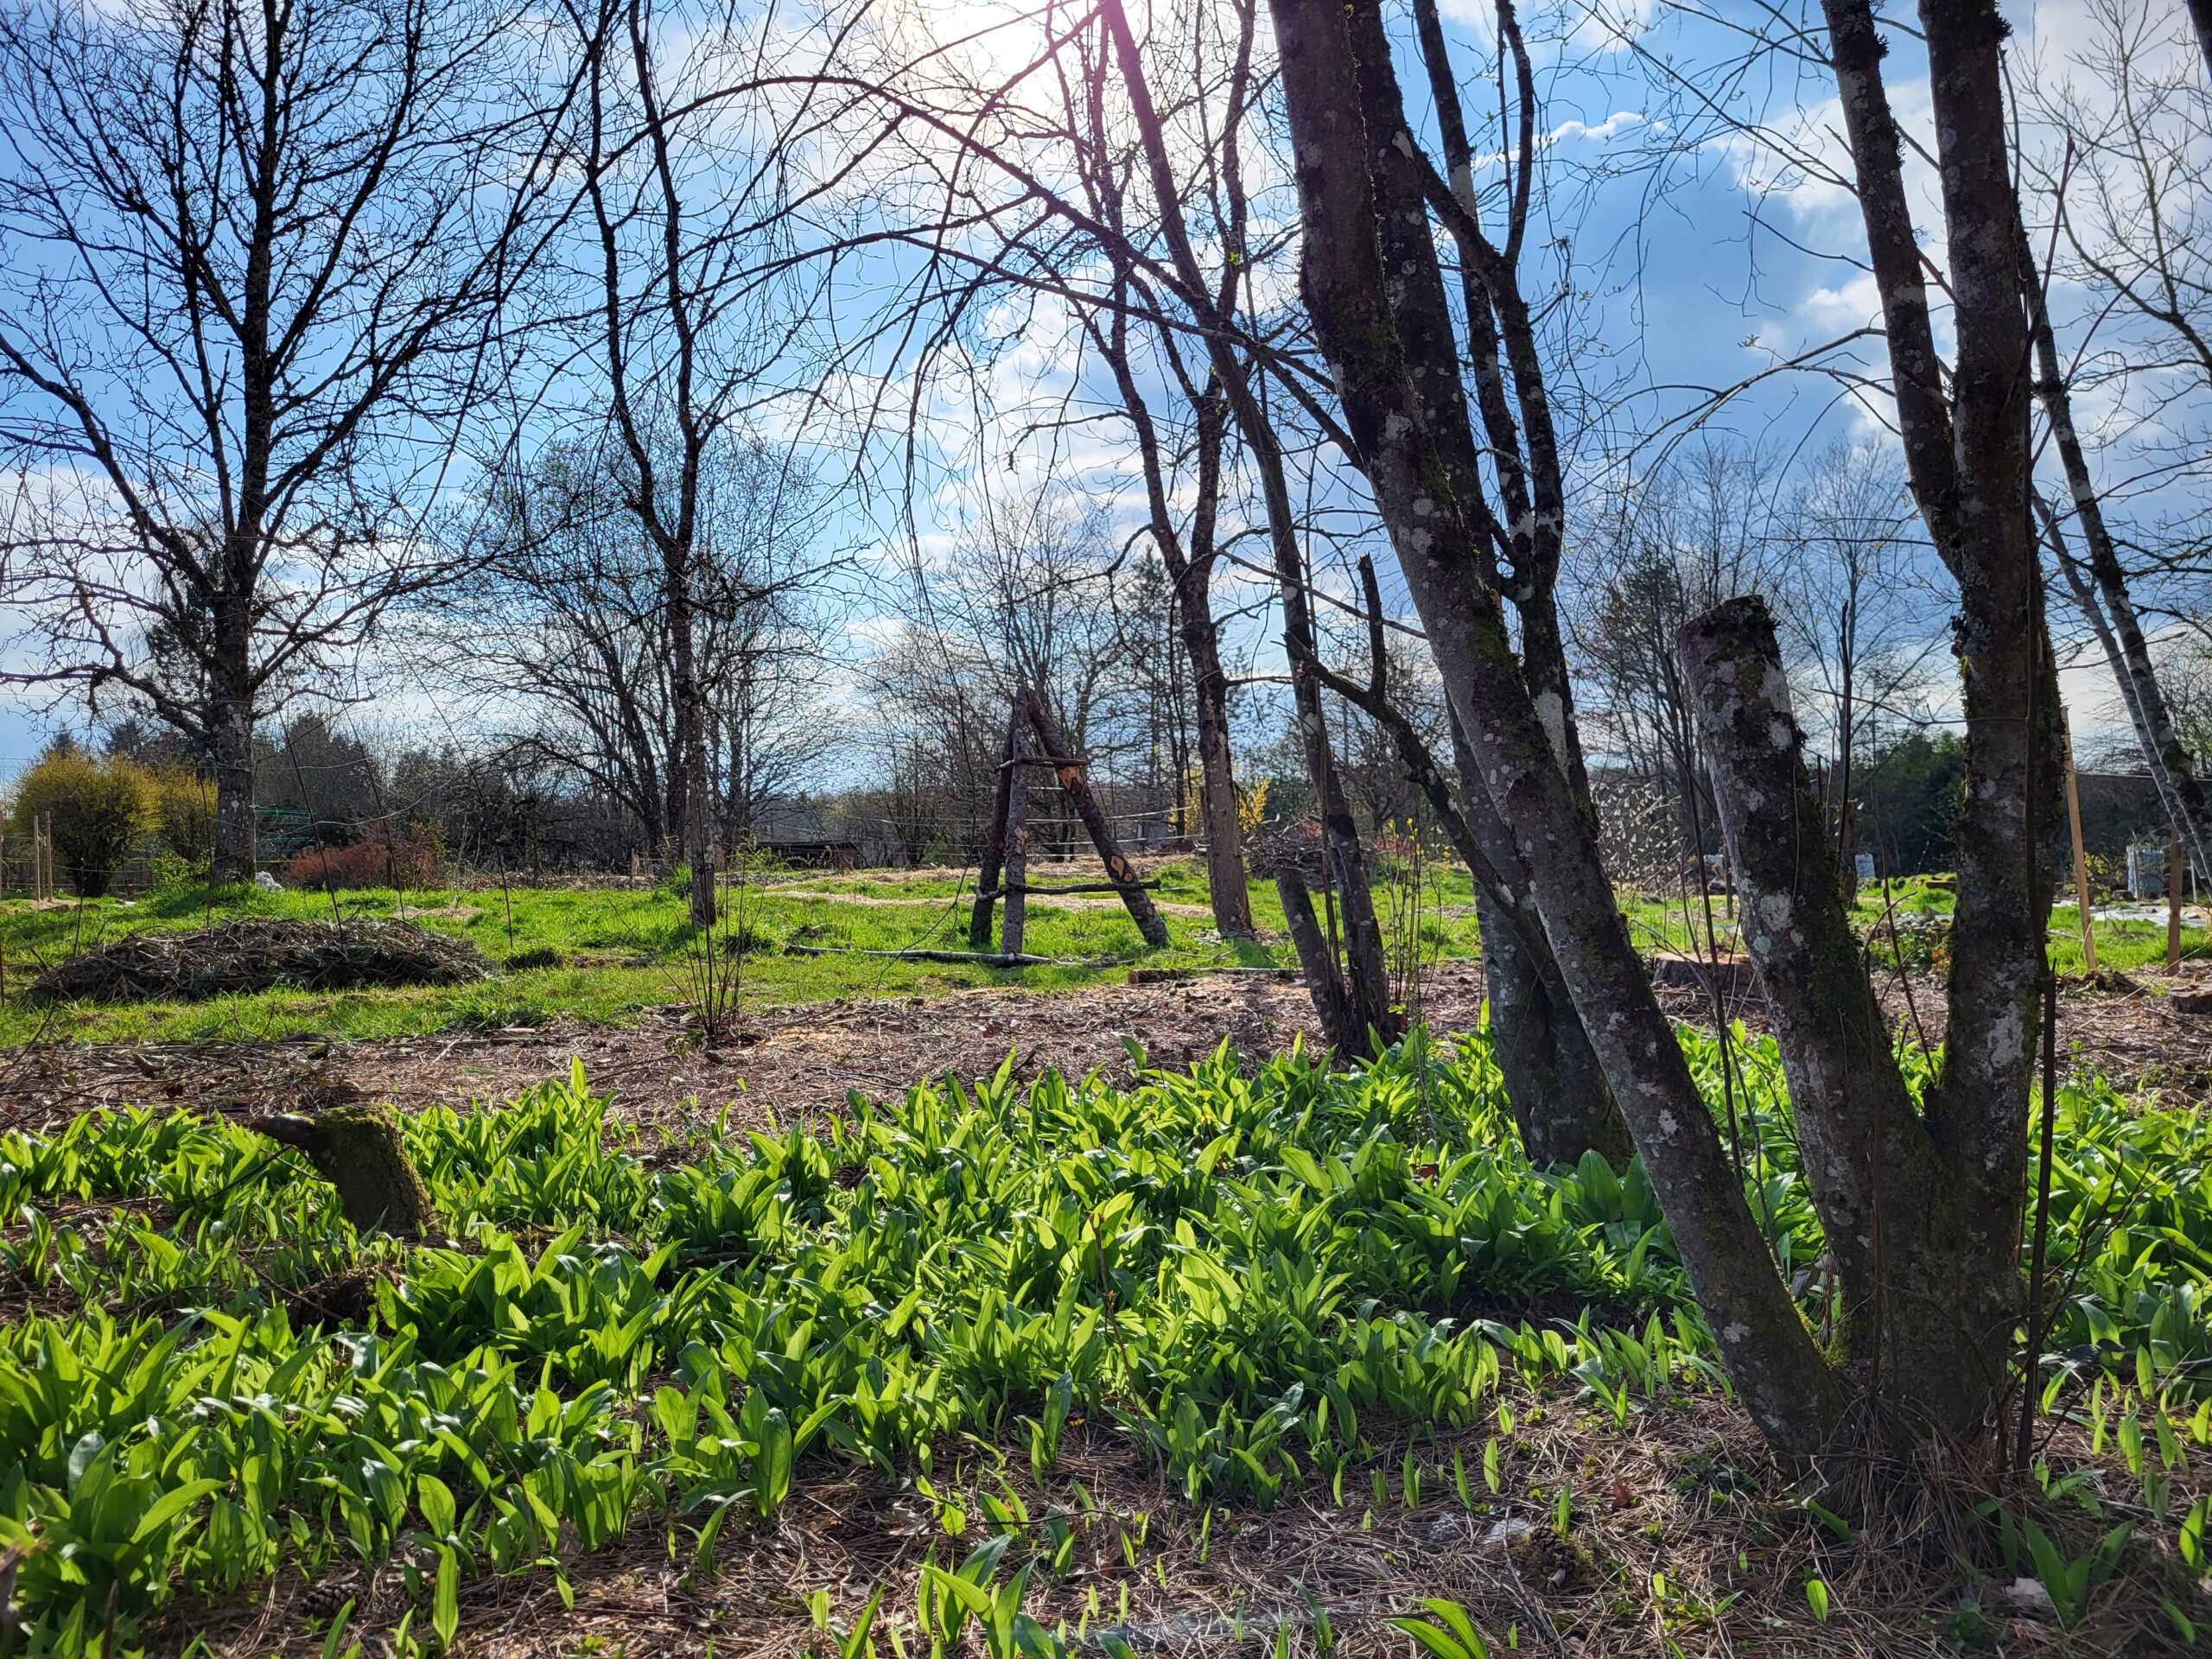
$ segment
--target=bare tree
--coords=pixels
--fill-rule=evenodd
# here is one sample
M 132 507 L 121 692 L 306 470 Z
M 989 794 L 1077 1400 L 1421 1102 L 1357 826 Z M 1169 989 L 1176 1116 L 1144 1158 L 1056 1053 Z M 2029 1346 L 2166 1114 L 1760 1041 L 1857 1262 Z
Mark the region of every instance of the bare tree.
M 1838 858 L 1847 870 L 1853 863 L 1857 762 L 1872 749 L 1878 721 L 1909 715 L 1921 704 L 1942 638 L 1942 606 L 1933 588 L 1930 551 L 1891 447 L 1879 441 L 1837 443 L 1821 454 L 1789 494 L 1772 538 L 1783 651 L 1803 702 L 1821 710 L 1811 723 L 1830 757 L 1823 789 Z
M 1163 297 L 1145 281 L 1131 255 L 1156 215 L 1141 210 L 1143 180 L 1138 148 L 1116 139 L 1107 114 L 1105 64 L 1084 62 L 1070 99 L 1087 207 L 1113 232 L 1102 249 L 1113 270 L 1104 303 L 1083 313 L 1086 332 L 1109 372 L 1136 442 L 1153 542 L 1173 581 L 1173 613 L 1192 676 L 1211 902 L 1217 926 L 1226 938 L 1253 935 L 1229 726 L 1229 684 L 1211 594 L 1219 544 L 1224 495 L 1233 478 L 1228 391 L 1217 372 L 1199 368 L 1184 328 L 1160 314 Z M 1215 314 L 1236 316 L 1250 270 L 1249 203 L 1243 177 L 1243 130 L 1257 106 L 1253 61 L 1257 4 L 1246 0 L 1225 9 L 1194 7 L 1184 21 L 1192 48 L 1192 106 L 1206 112 L 1211 142 L 1199 143 L 1196 195 L 1211 219 L 1210 242 L 1219 261 L 1207 289 Z M 1138 350 L 1146 346 L 1164 372 L 1169 396 L 1188 415 L 1184 466 L 1162 437 L 1160 419 L 1139 377 Z M 1186 473 L 1189 507 L 1178 522 L 1177 473 Z M 1212 37 L 1225 17 L 1227 39 Z
M 1702 442 L 1614 493 L 1600 506 L 1599 530 L 1587 540 L 1572 632 L 1594 693 L 1586 716 L 1612 753 L 1664 788 L 1674 802 L 1677 849 L 1692 854 L 1706 853 L 1719 828 L 1696 741 L 1694 710 L 1673 645 L 1681 625 L 1732 594 L 1758 588 L 1770 576 L 1769 492 L 1763 483 L 1772 460 L 1708 435 Z
M 168 0 L 135 9 L 40 0 L 0 10 L 0 92 L 10 166 L 0 186 L 0 253 L 12 295 L 0 327 L 0 444 L 19 474 L 0 558 L 0 590 L 27 622 L 41 661 L 16 679 L 133 697 L 211 759 L 218 788 L 215 874 L 238 880 L 254 868 L 253 739 L 256 721 L 333 675 L 393 605 L 453 574 L 420 524 L 476 408 L 496 385 L 505 351 L 500 310 L 528 260 L 548 178 L 539 99 L 507 54 L 509 13 L 499 6 L 411 0 Z
M 591 244 L 581 255 L 580 278 L 594 289 L 593 343 L 613 440 L 625 455 L 623 500 L 660 561 L 660 597 L 670 652 L 671 795 L 690 875 L 690 910 L 696 926 L 713 921 L 715 822 L 709 758 L 710 719 L 701 661 L 701 537 L 706 472 L 714 447 L 764 391 L 781 341 L 772 308 L 781 292 L 773 272 L 790 147 L 804 145 L 804 124 L 763 137 L 752 123 L 766 80 L 759 54 L 788 48 L 772 22 L 748 38 L 725 11 L 642 0 L 598 0 L 594 8 L 571 11 L 585 67 L 580 162 Z
M 676 839 L 684 808 L 671 760 L 673 651 L 664 599 L 664 564 L 627 505 L 626 457 L 591 446 L 554 442 L 500 487 L 486 569 L 479 580 L 442 597 L 422 618 L 434 641 L 423 672 L 469 686 L 515 751 L 590 785 L 623 804 L 646 849 L 657 852 Z M 814 608 L 830 570 L 814 546 L 820 498 L 785 454 L 726 430 L 702 461 L 695 569 L 695 664 L 708 731 L 708 790 L 724 836 L 741 839 L 765 799 L 789 787 L 830 745 L 818 703 L 824 676 L 822 631 Z
M 2181 546 L 2130 560 L 2074 409 L 2076 389 L 2114 392 L 2155 454 L 2212 383 L 2212 233 L 2196 188 L 2196 159 L 2212 134 L 2212 88 L 2180 46 L 2170 13 L 2143 0 L 2092 0 L 2090 39 L 2060 73 L 2031 82 L 2038 115 L 2064 137 L 2061 163 L 2041 173 L 2067 253 L 2063 273 L 2085 284 L 2127 327 L 2125 345 L 2062 360 L 2048 283 L 2024 219 L 2018 249 L 2035 354 L 2035 385 L 2065 488 L 2058 501 L 2038 506 L 2044 536 L 2066 588 L 2114 677 L 2145 763 L 2202 880 L 2212 880 L 2212 796 L 2177 731 L 2145 623 L 2145 588 L 2181 575 L 2202 582 L 2202 539 L 2189 524 Z M 2191 430 L 2154 472 L 2179 471 L 2201 489 L 2201 435 Z M 2202 10 L 2191 4 L 2197 41 L 2210 50 Z

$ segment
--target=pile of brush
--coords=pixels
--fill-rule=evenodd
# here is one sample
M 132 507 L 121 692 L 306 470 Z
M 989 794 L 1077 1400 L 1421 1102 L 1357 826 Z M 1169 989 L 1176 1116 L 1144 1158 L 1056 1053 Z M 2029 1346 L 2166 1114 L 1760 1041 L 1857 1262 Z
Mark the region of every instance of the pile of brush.
M 322 990 L 463 983 L 488 977 L 492 966 L 467 940 L 395 921 L 324 922 L 244 918 L 198 931 L 137 933 L 64 962 L 41 974 L 25 991 L 25 1001 L 36 1005 L 75 1001 L 197 1001 L 282 988 Z

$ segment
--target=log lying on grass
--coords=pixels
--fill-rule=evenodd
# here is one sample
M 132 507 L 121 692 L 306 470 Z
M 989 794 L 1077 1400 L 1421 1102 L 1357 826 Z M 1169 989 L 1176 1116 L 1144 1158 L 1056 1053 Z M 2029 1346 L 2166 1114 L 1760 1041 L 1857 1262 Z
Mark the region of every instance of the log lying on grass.
M 251 1121 L 249 1128 L 305 1154 L 318 1173 L 337 1190 L 344 1216 L 359 1231 L 380 1230 L 395 1235 L 422 1236 L 434 1224 L 435 1213 L 428 1191 L 404 1145 L 397 1114 L 390 1106 L 346 1105 L 310 1117 L 285 1114 L 266 1116 Z
M 994 953 L 957 950 L 919 948 L 886 950 L 849 947 L 817 946 L 793 943 L 784 947 L 790 953 L 817 956 L 845 955 L 1001 968 L 1054 964 L 1058 959 L 1027 953 Z

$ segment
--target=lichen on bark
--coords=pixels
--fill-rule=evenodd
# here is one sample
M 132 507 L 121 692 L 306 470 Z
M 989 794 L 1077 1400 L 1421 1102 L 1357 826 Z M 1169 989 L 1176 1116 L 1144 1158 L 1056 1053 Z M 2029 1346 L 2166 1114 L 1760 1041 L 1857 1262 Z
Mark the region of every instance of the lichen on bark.
M 343 1215 L 359 1230 L 418 1236 L 428 1231 L 436 1217 L 429 1193 L 404 1146 L 397 1114 L 390 1106 L 361 1104 L 336 1107 L 315 1116 L 274 1115 L 255 1119 L 250 1127 L 266 1136 L 303 1152 L 318 1173 L 337 1190 Z

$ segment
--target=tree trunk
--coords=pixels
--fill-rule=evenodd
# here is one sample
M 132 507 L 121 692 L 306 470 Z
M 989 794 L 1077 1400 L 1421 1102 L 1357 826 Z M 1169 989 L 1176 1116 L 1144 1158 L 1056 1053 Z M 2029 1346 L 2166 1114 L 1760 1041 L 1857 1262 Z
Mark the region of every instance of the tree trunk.
M 691 590 L 689 547 L 664 551 L 664 583 L 672 660 L 673 738 L 670 757 L 672 800 L 689 871 L 689 916 L 694 928 L 710 929 L 715 919 L 715 874 L 711 853 L 711 817 L 703 715 L 696 675 L 695 607 Z
M 2122 695 L 2140 749 L 2174 827 L 2184 840 L 2201 880 L 2212 885 L 2212 801 L 2174 724 L 2073 418 L 2069 390 L 2063 376 L 2045 297 L 2023 224 L 2021 233 L 2023 278 L 2037 359 L 2037 385 L 2088 555 L 2088 575 L 2095 588 L 2093 600 L 2055 518 L 2048 521 L 2051 547 L 2076 603 L 2096 633 Z M 2192 0 L 2193 11 L 2212 8 L 2212 0 Z
M 1816 1452 L 1840 1421 L 1844 1396 L 1783 1285 L 1673 1030 L 1656 1001 L 1599 859 L 1593 828 L 1529 694 L 1495 589 L 1485 585 L 1479 520 L 1458 500 L 1390 315 L 1375 189 L 1368 174 L 1370 124 L 1379 124 L 1375 156 L 1416 154 L 1394 86 L 1364 111 L 1344 7 L 1333 0 L 1272 0 L 1305 228 L 1300 284 L 1344 412 L 1452 703 L 1499 817 L 1512 828 L 1558 965 L 1672 1225 L 1677 1247 L 1743 1400 L 1777 1447 L 1801 1456 Z
M 1217 624 L 1211 612 L 1210 593 L 1226 428 L 1225 398 L 1218 378 L 1210 382 L 1196 406 L 1197 478 L 1188 549 L 1178 535 L 1156 425 L 1128 362 L 1127 306 L 1094 335 L 1112 372 L 1138 442 L 1154 539 L 1173 585 L 1177 626 L 1192 669 L 1201 772 L 1201 806 L 1205 825 L 1210 900 L 1217 929 L 1227 938 L 1255 938 L 1243 855 L 1228 721 L 1228 680 L 1221 664 Z M 1126 298 L 1132 286 L 1127 270 L 1117 271 L 1116 293 Z M 1182 779 L 1175 780 L 1179 807 Z
M 397 1115 L 389 1106 L 339 1106 L 311 1117 L 285 1114 L 255 1119 L 250 1126 L 264 1135 L 304 1152 L 319 1173 L 337 1190 L 344 1216 L 359 1230 L 418 1236 L 427 1232 L 436 1220 L 429 1192 L 404 1146 Z
M 1161 229 L 1185 298 L 1201 308 L 1209 365 L 1244 439 L 1261 485 L 1290 654 L 1297 725 L 1320 810 L 1327 871 L 1344 921 L 1346 964 L 1353 1014 L 1363 1025 L 1387 1039 L 1397 1036 L 1402 1024 L 1389 1007 L 1388 971 L 1359 838 L 1336 774 L 1319 686 L 1310 666 L 1317 659 L 1297 520 L 1277 435 L 1226 329 L 1209 302 L 1209 288 L 1188 236 L 1164 130 L 1151 99 L 1142 61 L 1121 0 L 1103 0 L 1100 11 L 1113 44 L 1143 146 Z
M 1493 1046 L 1526 1155 L 1535 1166 L 1577 1162 L 1585 1151 L 1597 1151 L 1616 1172 L 1624 1170 L 1635 1152 L 1633 1139 L 1552 952 L 1514 838 L 1482 787 L 1479 770 L 1455 716 L 1450 716 L 1462 800 L 1466 803 L 1470 836 L 1484 853 L 1496 878 L 1478 889 L 1477 904 Z
M 219 606 L 217 648 L 223 661 L 210 680 L 212 742 L 217 794 L 212 880 L 218 884 L 251 882 L 257 870 L 257 825 L 254 808 L 253 700 L 249 683 L 250 634 L 242 620 L 233 623 Z
M 2000 64 L 2004 26 L 1993 6 L 1949 0 L 1923 6 L 1948 254 L 1948 283 L 1956 346 L 1948 385 L 1934 348 L 1924 260 L 1902 180 L 1901 143 L 1882 79 L 1883 42 L 1868 0 L 1823 0 L 1873 270 L 1881 297 L 1908 468 L 1923 517 L 1960 590 L 1955 646 L 1961 662 L 1967 772 L 1956 826 L 1958 874 L 1942 1067 L 1923 1106 L 1929 1133 L 1948 1154 L 1943 1203 L 1972 1225 L 1936 1273 L 1955 1275 L 1966 1294 L 1985 1297 L 1992 1324 L 2018 1310 L 2020 1226 L 2027 1168 L 2026 1104 L 2031 1088 L 2051 890 L 2044 857 L 2056 787 L 2063 773 L 2055 668 L 2044 615 L 2044 589 L 2028 504 L 2032 479 L 2027 376 L 2031 353 Z M 1900 1318 L 1932 1317 L 1899 1300 Z
M 1227 704 L 1228 680 L 1220 661 L 1217 625 L 1211 613 L 1209 586 L 1201 572 L 1190 568 L 1178 581 L 1181 592 L 1179 618 L 1185 652 L 1192 664 L 1210 899 L 1216 928 L 1226 938 L 1247 939 L 1255 937 L 1243 847 L 1242 823 L 1236 798 Z
M 2022 1298 L 2016 1270 L 1986 1277 L 1955 1272 L 1957 1258 L 2018 1257 L 2019 1200 L 1992 1205 L 1961 1191 L 1949 1158 L 1916 1112 L 1847 916 L 1851 896 L 1826 845 L 1820 800 L 1808 773 L 1773 623 L 1760 599 L 1733 599 L 1681 628 L 1677 645 L 1696 712 L 1738 887 L 1743 937 L 1769 1001 L 1812 1195 L 1842 1289 L 1841 1348 L 1865 1395 L 1904 1415 L 1911 1431 L 1971 1439 L 1983 1429 L 1990 1402 L 2003 1387 Z
M 1365 1049 L 1365 1029 L 1357 1018 L 1333 953 L 1316 917 L 1308 887 L 1302 874 L 1286 868 L 1276 870 L 1274 880 L 1287 926 L 1325 1040 L 1338 1060 L 1348 1061 L 1362 1055 Z
M 1001 955 L 1016 956 L 1022 954 L 1025 938 L 1028 839 L 1027 823 L 1029 781 L 1020 724 L 1017 721 L 1012 732 L 1011 751 L 1006 770 L 1010 784 L 1004 820 L 1003 874 L 1004 908 L 1000 947 Z
M 1007 856 L 1012 791 L 1023 782 L 1022 768 L 1017 765 L 1025 714 L 1018 697 L 1009 701 L 1010 712 L 1007 734 L 1001 751 L 1001 765 L 995 781 L 993 813 L 980 855 L 976 897 L 972 905 L 969 925 L 969 946 L 979 952 L 991 948 L 995 899 L 989 896 L 999 889 Z

